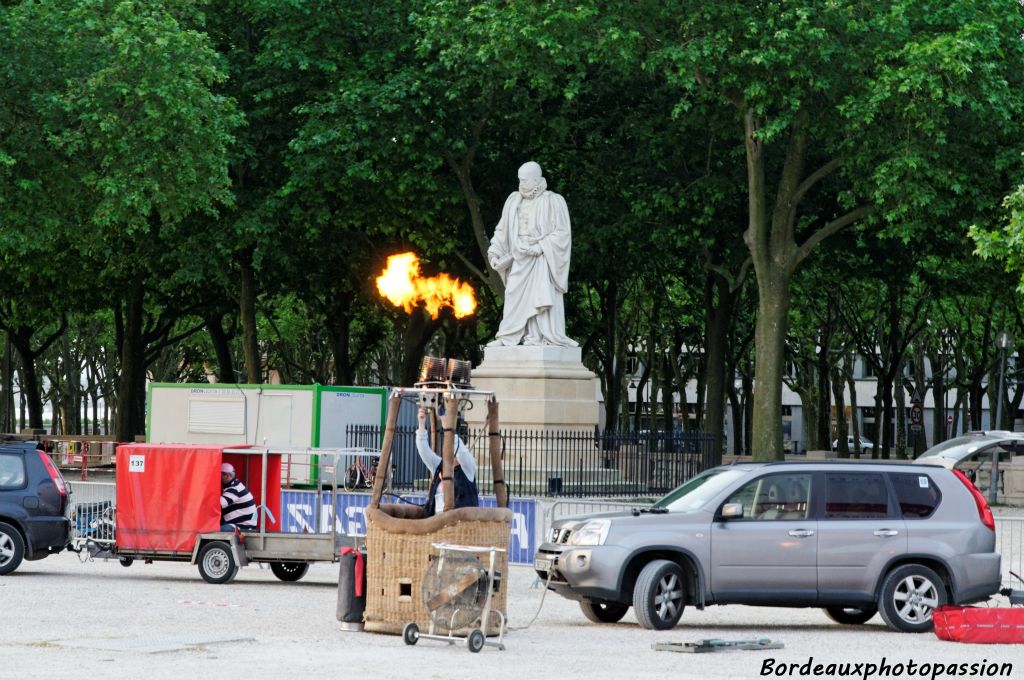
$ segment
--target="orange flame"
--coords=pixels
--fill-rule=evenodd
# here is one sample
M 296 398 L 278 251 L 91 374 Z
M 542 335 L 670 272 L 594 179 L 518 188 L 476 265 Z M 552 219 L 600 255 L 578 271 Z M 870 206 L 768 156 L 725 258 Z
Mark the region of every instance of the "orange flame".
M 394 305 L 403 307 L 406 312 L 410 313 L 416 303 L 422 302 L 432 318 L 437 318 L 441 307 L 447 306 L 453 308 L 456 318 L 462 318 L 474 313 L 476 305 L 474 291 L 470 285 L 443 273 L 433 277 L 421 277 L 418 257 L 411 252 L 388 256 L 387 266 L 383 272 L 376 280 L 378 291 Z

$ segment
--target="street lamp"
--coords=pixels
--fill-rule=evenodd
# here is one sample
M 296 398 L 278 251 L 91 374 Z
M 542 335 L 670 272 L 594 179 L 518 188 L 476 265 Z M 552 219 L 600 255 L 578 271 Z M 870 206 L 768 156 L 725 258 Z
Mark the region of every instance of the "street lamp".
M 1001 354 L 1001 359 L 998 391 L 996 397 L 996 409 L 993 429 L 1001 429 L 1002 405 L 1006 364 L 1006 350 L 1011 346 L 1013 339 L 1011 334 L 1004 329 L 997 335 L 996 344 Z M 992 455 L 989 496 L 989 503 L 993 505 L 996 501 L 998 485 L 998 447 L 994 447 Z

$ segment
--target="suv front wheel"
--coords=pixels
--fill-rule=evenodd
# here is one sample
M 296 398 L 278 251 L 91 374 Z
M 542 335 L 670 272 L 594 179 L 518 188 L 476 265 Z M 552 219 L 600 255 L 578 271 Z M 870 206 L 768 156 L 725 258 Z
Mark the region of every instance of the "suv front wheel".
M 648 629 L 665 630 L 674 627 L 682 615 L 685 603 L 685 575 L 682 568 L 677 564 L 668 560 L 654 560 L 646 565 L 640 573 L 635 586 L 633 596 L 633 605 L 635 614 L 641 626 Z
M 933 570 L 922 565 L 911 564 L 899 567 L 888 574 L 883 582 L 879 602 L 879 611 L 886 624 L 892 628 L 905 632 L 918 633 L 930 632 L 933 628 L 931 614 L 933 610 L 945 604 L 947 600 L 945 586 L 940 576 Z

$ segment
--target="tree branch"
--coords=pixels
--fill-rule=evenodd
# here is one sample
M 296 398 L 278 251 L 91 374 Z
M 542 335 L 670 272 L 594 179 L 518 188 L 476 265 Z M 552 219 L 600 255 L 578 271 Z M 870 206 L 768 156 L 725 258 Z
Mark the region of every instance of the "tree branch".
M 861 206 L 830 222 L 814 232 L 804 243 L 799 246 L 793 265 L 795 267 L 807 257 L 819 243 L 847 226 L 872 214 L 876 210 L 875 206 Z
M 489 277 L 470 261 L 468 257 L 462 251 L 454 251 L 455 255 L 472 274 L 485 282 Z
M 167 337 L 163 341 L 155 343 L 149 346 L 146 361 L 147 366 L 154 360 L 162 349 L 177 343 L 187 338 L 201 330 L 206 326 L 205 321 L 197 324 L 191 328 L 176 335 Z
M 795 214 L 800 202 L 805 194 L 818 182 L 826 177 L 836 170 L 841 162 L 837 159 L 833 159 L 810 175 L 798 186 L 790 200 L 790 204 L 789 213 L 787 217 L 788 222 L 791 223 L 795 220 Z
M 57 330 L 47 338 L 33 354 L 33 359 L 41 355 L 65 332 L 68 326 L 68 320 L 66 315 L 61 315 L 61 322 Z

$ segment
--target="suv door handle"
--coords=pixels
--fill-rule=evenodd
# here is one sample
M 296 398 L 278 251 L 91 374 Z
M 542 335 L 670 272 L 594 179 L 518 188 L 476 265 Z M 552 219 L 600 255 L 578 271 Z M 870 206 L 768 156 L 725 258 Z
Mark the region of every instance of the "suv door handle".
M 873 532 L 874 535 L 880 537 L 890 537 L 898 535 L 898 530 L 885 529 L 881 529 Z
M 801 529 L 797 530 L 792 530 L 787 533 L 791 536 L 802 538 L 813 536 L 816 533 L 812 530 Z

